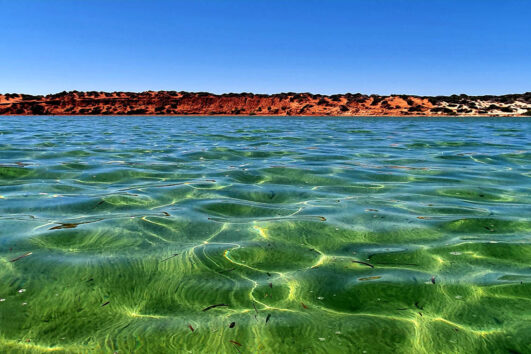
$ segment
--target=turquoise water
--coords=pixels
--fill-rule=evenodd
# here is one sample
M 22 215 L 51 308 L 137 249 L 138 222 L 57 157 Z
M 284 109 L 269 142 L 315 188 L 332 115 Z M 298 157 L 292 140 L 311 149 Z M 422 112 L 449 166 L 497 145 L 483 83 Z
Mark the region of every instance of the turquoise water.
M 3 352 L 56 352 L 311 353 L 522 353 L 531 351 L 531 119 L 488 118 L 379 118 L 83 117 L 2 117 L 0 121 L 0 346 Z

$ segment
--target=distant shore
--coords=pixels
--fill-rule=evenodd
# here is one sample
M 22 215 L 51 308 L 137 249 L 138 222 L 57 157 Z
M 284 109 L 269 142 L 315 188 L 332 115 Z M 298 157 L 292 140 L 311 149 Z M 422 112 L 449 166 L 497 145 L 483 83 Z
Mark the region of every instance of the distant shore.
M 22 94 L 0 94 L 0 115 L 164 115 L 261 116 L 472 116 L 531 116 L 531 92 L 497 96 L 469 96 L 465 95 L 435 96 L 391 95 L 387 96 L 355 94 L 324 95 L 305 93 L 282 93 L 269 95 L 246 93 L 233 93 L 218 95 L 204 92 L 148 91 L 140 93 L 126 92 L 87 92 L 71 91 L 43 96 L 37 96 Z

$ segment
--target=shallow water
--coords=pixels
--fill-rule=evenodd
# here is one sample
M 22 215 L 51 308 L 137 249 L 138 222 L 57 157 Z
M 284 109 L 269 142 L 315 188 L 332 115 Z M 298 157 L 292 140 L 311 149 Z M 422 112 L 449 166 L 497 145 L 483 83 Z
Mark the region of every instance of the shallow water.
M 531 119 L 358 118 L 354 119 L 308 118 L 52 117 L 1 117 L 0 124 L 0 345 L 2 352 L 128 352 L 329 353 L 438 352 L 495 353 L 531 352 Z

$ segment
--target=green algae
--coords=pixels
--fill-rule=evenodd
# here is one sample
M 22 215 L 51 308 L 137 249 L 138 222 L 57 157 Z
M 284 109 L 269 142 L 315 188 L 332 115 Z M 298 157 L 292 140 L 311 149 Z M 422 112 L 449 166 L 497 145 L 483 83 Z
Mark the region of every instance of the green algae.
M 411 353 L 499 353 L 531 351 L 531 244 L 530 121 L 523 119 L 473 119 L 327 119 L 134 117 L 5 118 L 0 129 L 18 131 L 0 141 L 0 352 L 42 352 L 235 353 Z

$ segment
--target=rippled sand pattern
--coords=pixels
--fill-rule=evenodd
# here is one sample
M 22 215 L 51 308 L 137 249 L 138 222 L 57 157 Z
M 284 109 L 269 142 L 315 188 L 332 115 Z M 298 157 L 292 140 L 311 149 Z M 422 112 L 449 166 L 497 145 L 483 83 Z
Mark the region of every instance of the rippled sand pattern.
M 523 119 L 343 119 L 115 117 L 19 117 L 0 120 L 0 352 L 237 353 L 457 353 L 531 353 L 531 121 Z

